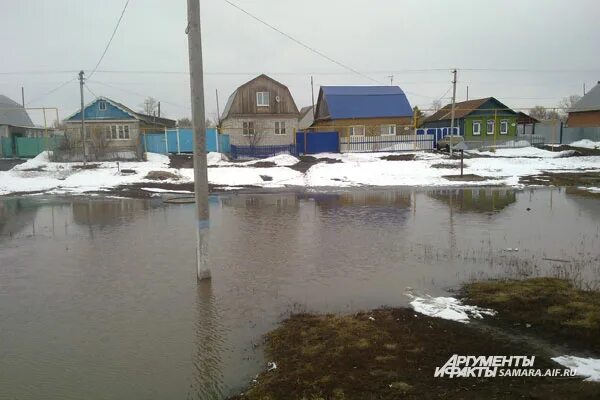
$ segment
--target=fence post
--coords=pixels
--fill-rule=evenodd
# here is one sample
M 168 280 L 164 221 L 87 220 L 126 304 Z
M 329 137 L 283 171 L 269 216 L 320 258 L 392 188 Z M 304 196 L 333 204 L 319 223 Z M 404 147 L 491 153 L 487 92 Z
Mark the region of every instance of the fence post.
M 166 153 L 164 154 L 168 155 L 169 154 L 168 143 L 168 138 L 167 129 L 165 126 L 164 131 L 165 143 L 165 147 Z
M 563 123 L 561 120 L 560 125 L 559 145 L 560 144 L 564 143 L 563 142 Z
M 215 138 L 216 148 L 216 152 L 220 152 L 220 146 L 219 139 L 218 128 L 219 127 L 215 128 Z

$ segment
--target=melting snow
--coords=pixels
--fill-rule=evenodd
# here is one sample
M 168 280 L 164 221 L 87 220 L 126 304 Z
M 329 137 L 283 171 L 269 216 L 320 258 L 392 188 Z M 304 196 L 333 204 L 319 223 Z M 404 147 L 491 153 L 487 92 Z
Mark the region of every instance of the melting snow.
M 495 315 L 496 311 L 489 309 L 464 304 L 458 299 L 451 297 L 432 297 L 428 295 L 422 296 L 416 296 L 409 292 L 406 295 L 412 299 L 410 304 L 416 312 L 429 316 L 455 321 L 463 323 L 468 323 L 470 318 L 477 318 L 482 319 L 484 315 Z
M 575 369 L 577 374 L 578 375 L 587 377 L 584 381 L 593 381 L 600 382 L 600 359 L 588 358 L 584 358 L 566 355 L 552 358 L 552 360 L 568 368 Z
M 583 140 L 576 141 L 570 144 L 568 146 L 575 147 L 591 149 L 596 149 L 600 148 L 600 142 L 595 142 L 588 139 L 581 139 Z

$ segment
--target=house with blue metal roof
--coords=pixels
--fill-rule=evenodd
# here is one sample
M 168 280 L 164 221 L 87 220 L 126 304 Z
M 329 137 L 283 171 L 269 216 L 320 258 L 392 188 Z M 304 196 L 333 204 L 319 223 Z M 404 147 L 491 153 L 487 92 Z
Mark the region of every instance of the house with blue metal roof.
M 412 127 L 413 110 L 405 94 L 399 86 L 321 86 L 316 107 L 315 120 L 311 129 L 325 131 L 330 130 L 339 131 L 340 137 L 383 136 L 390 136 L 401 135 L 408 132 Z

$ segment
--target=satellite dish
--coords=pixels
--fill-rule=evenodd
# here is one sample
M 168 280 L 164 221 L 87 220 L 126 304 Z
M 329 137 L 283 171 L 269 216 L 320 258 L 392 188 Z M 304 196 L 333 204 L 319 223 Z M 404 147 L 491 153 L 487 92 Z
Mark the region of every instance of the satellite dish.
M 278 104 L 279 103 L 281 99 L 279 95 L 278 95 L 276 97 L 275 95 L 275 100 Z

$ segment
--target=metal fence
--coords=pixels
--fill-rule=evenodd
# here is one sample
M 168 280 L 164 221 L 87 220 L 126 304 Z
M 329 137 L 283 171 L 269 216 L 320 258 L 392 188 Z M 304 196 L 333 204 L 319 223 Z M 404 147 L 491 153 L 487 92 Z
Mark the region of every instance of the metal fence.
M 265 158 L 281 154 L 289 154 L 297 156 L 296 145 L 292 144 L 290 145 L 275 145 L 253 146 L 243 146 L 231 145 L 231 159 L 258 159 Z
M 481 140 L 472 140 L 470 139 L 465 142 L 470 149 L 487 148 L 517 148 L 533 146 L 543 146 L 546 142 L 545 137 L 540 135 L 520 135 L 504 139 L 500 138 L 492 139 L 494 138 L 486 139 L 483 134 Z
M 166 129 L 162 131 L 149 130 L 144 132 L 141 136 L 142 143 L 145 151 L 148 152 L 164 154 L 173 153 L 171 154 L 189 153 L 193 153 L 193 129 L 189 128 L 177 128 L 173 129 Z M 230 144 L 229 135 L 219 134 L 216 128 L 206 128 L 206 152 L 213 152 L 230 153 Z
M 567 144 L 567 145 L 580 140 L 587 139 L 596 142 L 600 141 L 600 127 L 569 127 L 560 121 L 546 121 L 535 125 L 535 134 L 545 138 L 546 143 Z
M 370 136 L 353 136 L 340 138 L 340 148 L 341 152 L 388 152 L 403 151 L 426 150 L 430 150 L 434 148 L 435 139 L 434 135 L 426 134 L 412 135 L 392 135 Z

